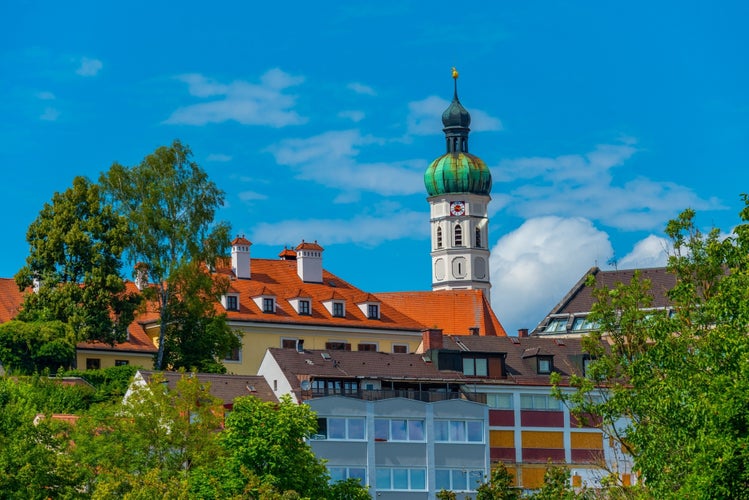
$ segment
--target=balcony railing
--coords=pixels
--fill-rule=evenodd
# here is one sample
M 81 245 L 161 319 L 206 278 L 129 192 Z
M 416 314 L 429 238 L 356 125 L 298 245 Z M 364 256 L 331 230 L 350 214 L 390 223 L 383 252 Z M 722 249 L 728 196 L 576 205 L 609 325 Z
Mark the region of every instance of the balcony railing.
M 382 390 L 362 390 L 345 392 L 329 391 L 311 391 L 311 397 L 314 398 L 335 395 L 373 401 L 394 398 L 403 398 L 427 402 L 431 402 L 460 399 L 486 404 L 486 394 L 482 393 L 474 393 L 462 391 L 429 390 L 407 389 L 384 389 Z

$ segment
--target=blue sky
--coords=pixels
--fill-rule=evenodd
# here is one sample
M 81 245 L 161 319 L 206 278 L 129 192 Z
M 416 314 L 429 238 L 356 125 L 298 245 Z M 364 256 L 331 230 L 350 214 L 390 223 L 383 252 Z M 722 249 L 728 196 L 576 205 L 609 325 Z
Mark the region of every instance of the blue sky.
M 95 179 L 115 161 L 129 166 L 177 137 L 191 146 L 196 159 L 226 194 L 226 206 L 218 216 L 253 242 L 252 256 L 274 258 L 284 246 L 315 239 L 325 248 L 324 267 L 367 291 L 426 290 L 431 286 L 427 205 L 422 172 L 445 148 L 439 117 L 452 96 L 451 66 L 460 70 L 459 95 L 473 117 L 470 150 L 487 162 L 493 173 L 491 220 L 493 306 L 508 331 L 534 326 L 587 269 L 617 259 L 620 268 L 664 264 L 664 223 L 688 206 L 697 209 L 701 225 L 728 231 L 738 220 L 740 193 L 749 191 L 749 65 L 748 2 L 709 2 L 445 2 L 179 2 L 18 2 L 3 6 L 0 18 L 0 158 L 3 174 L 0 195 L 5 224 L 0 256 L 0 276 L 12 277 L 28 254 L 25 230 L 54 192 L 66 190 L 78 174 Z

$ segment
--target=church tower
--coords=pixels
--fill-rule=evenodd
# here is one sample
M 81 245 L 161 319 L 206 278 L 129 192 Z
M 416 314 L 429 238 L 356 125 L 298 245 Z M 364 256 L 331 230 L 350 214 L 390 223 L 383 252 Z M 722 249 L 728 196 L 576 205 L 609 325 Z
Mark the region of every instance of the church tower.
M 446 138 L 446 153 L 433 161 L 425 173 L 425 182 L 430 208 L 432 276 L 432 290 L 475 289 L 483 290 L 488 300 L 491 286 L 489 272 L 488 207 L 492 182 L 490 171 L 482 160 L 468 152 L 468 140 L 471 118 L 469 113 L 459 102 L 457 90 L 458 72 L 453 67 L 454 91 L 453 100 L 442 116 L 443 128 Z

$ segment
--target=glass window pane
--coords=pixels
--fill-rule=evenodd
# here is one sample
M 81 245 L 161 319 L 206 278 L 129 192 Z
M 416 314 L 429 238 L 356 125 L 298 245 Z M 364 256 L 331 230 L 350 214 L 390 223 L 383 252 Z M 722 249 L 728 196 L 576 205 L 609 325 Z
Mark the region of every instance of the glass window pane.
M 381 489 L 386 490 L 392 489 L 390 480 L 391 478 L 390 469 L 376 469 L 376 485 L 377 489 Z
M 387 441 L 389 438 L 389 421 L 385 419 L 375 419 L 375 439 L 380 440 Z
M 407 428 L 407 424 L 406 420 L 397 420 L 393 419 L 395 420 L 391 420 L 391 440 L 400 440 L 404 441 L 408 439 Z
M 468 478 L 468 490 L 475 491 L 484 481 L 484 476 L 483 471 L 479 470 L 470 470 Z
M 411 469 L 411 483 L 410 488 L 413 490 L 426 490 L 426 471 L 423 469 Z
M 465 491 L 467 488 L 467 475 L 466 471 L 459 469 L 452 469 L 452 480 L 453 490 L 460 491 Z
M 393 489 L 403 490 L 407 490 L 409 488 L 408 475 L 408 469 L 392 469 L 393 483 Z
M 346 419 L 342 418 L 328 418 L 328 439 L 346 439 Z
M 487 358 L 476 358 L 475 361 L 476 366 L 475 367 L 475 374 L 478 376 L 488 376 L 487 363 Z
M 346 473 L 345 468 L 334 467 L 328 469 L 330 474 L 331 482 L 341 481 L 346 479 L 345 474 Z
M 448 490 L 452 489 L 450 480 L 451 480 L 450 469 L 437 469 L 435 472 L 436 490 L 439 491 L 443 489 Z
M 434 425 L 435 441 L 444 442 L 449 440 L 448 421 L 439 420 L 435 420 Z
M 450 442 L 466 442 L 465 427 L 465 421 L 450 421 Z
M 521 394 L 521 409 L 533 409 L 533 399 L 532 395 L 525 394 Z
M 414 441 L 424 441 L 424 421 L 418 420 L 408 420 L 408 430 L 409 440 Z
M 479 421 L 467 421 L 467 436 L 469 442 L 483 442 L 484 438 L 483 427 L 483 422 Z
M 366 468 L 349 468 L 348 473 L 348 478 L 358 479 L 362 484 L 366 484 Z
M 365 439 L 365 422 L 363 418 L 349 418 L 348 421 L 348 439 Z
M 475 374 L 475 370 L 474 359 L 472 358 L 463 358 L 463 373 L 468 376 L 474 376 Z

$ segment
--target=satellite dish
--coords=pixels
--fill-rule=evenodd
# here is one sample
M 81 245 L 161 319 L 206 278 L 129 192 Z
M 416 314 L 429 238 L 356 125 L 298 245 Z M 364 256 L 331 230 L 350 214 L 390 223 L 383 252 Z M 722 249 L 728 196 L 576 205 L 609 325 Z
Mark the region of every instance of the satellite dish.
M 303 391 L 307 391 L 310 390 L 311 386 L 311 382 L 310 384 L 309 380 L 303 380 L 301 383 L 301 388 Z

